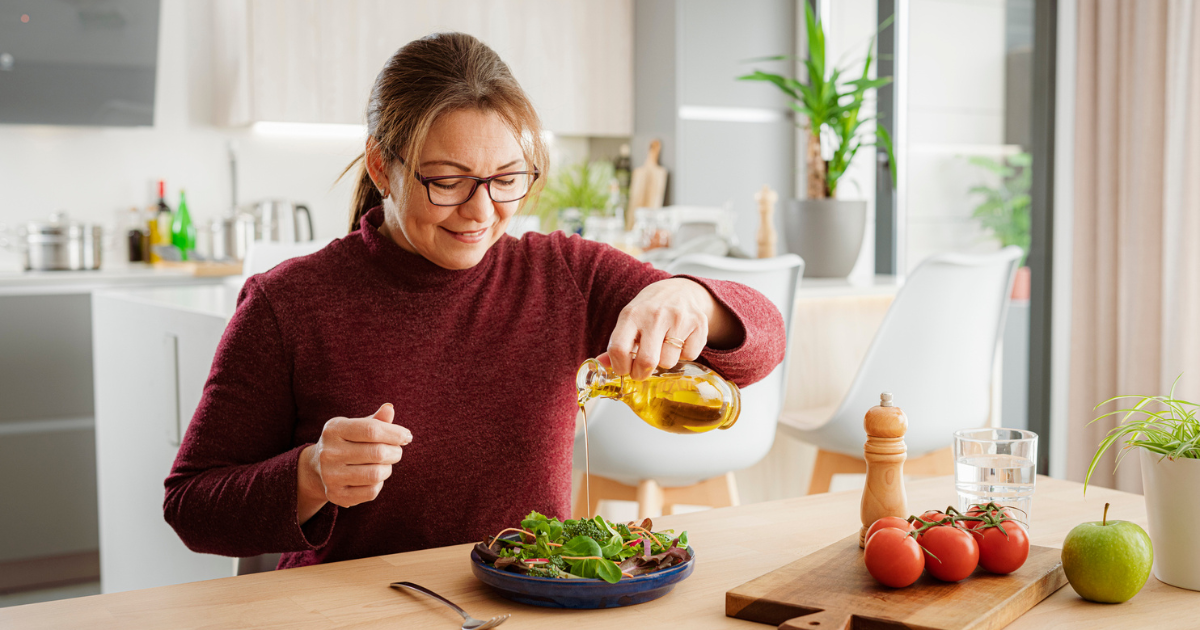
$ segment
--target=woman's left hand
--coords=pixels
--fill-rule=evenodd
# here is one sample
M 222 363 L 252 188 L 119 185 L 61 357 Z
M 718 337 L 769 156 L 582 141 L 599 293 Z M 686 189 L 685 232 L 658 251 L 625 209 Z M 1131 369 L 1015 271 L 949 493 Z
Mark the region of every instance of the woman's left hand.
M 623 308 L 611 336 L 607 351 L 598 358 L 602 364 L 610 365 L 618 375 L 629 375 L 638 380 L 648 378 L 656 367 L 671 368 L 680 360 L 695 360 L 706 346 L 731 347 L 741 334 L 740 325 L 729 311 L 719 303 L 703 285 L 685 278 L 670 278 L 648 285 Z

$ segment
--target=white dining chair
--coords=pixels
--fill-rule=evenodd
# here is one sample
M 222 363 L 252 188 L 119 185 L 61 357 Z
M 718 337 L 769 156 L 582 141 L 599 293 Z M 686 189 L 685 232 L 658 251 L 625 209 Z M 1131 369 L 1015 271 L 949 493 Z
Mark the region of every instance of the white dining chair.
M 732 472 L 754 465 L 768 453 L 775 438 L 776 422 L 783 404 L 787 359 L 761 381 L 741 389 L 741 413 L 734 427 L 691 436 L 666 433 L 644 423 L 623 403 L 601 398 L 588 412 L 591 481 L 590 506 L 581 488 L 575 507 L 575 515 L 594 514 L 601 500 L 637 500 L 639 517 L 656 516 L 678 504 L 719 506 L 738 505 L 737 491 Z M 797 287 L 803 272 L 803 259 L 793 254 L 766 259 L 736 259 L 693 253 L 674 260 L 666 270 L 672 273 L 739 282 L 762 292 L 779 309 L 789 329 Z M 574 468 L 584 470 L 584 438 L 581 430 L 575 437 Z
M 863 447 L 866 437 L 863 425 L 864 413 L 880 402 L 880 394 L 889 391 L 908 417 L 906 474 L 952 474 L 951 438 L 954 430 L 985 426 L 997 412 L 997 392 L 993 378 L 1013 280 L 1023 250 L 1014 246 L 987 255 L 939 254 L 924 260 L 908 277 L 887 312 L 845 396 L 835 408 L 830 407 L 783 412 L 778 423 L 781 431 L 819 448 L 809 492 L 827 492 L 833 474 L 864 474 Z

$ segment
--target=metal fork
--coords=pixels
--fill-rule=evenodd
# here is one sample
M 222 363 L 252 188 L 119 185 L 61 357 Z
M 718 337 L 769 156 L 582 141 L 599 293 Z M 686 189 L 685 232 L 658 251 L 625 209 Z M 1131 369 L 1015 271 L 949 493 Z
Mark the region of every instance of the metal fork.
M 390 587 L 398 589 L 405 588 L 427 595 L 447 605 L 463 617 L 462 630 L 484 630 L 496 627 L 509 618 L 508 614 L 500 615 L 485 621 L 473 618 L 461 608 L 443 597 L 426 588 L 410 582 L 397 582 L 390 584 Z

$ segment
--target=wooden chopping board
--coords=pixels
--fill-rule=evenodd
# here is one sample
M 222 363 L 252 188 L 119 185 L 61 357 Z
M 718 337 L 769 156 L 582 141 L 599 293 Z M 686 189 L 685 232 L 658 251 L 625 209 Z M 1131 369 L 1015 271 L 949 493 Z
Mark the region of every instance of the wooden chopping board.
M 658 163 L 662 144 L 656 139 L 651 141 L 645 162 L 633 170 L 631 177 L 629 200 L 625 215 L 626 231 L 632 230 L 635 222 L 635 211 L 639 208 L 662 208 L 665 198 L 667 171 Z
M 243 267 L 241 262 L 178 261 L 159 261 L 152 264 L 156 268 L 169 269 L 184 272 L 196 277 L 216 277 L 238 275 L 242 273 Z
M 893 589 L 879 584 L 867 573 L 856 533 L 840 541 L 727 592 L 726 616 L 775 625 L 787 630 L 845 630 L 906 628 L 916 630 L 996 630 L 1005 626 L 1067 583 L 1058 549 L 1031 546 L 1028 560 L 1018 571 L 1006 576 L 993 575 L 980 568 L 970 577 L 959 583 L 943 583 L 924 574 L 914 585 L 901 589 Z

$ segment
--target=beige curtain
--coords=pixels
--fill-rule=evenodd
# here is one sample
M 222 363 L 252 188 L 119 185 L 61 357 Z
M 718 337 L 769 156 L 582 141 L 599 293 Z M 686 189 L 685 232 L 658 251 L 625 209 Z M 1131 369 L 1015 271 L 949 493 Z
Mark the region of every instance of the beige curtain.
M 1200 18 L 1192 0 L 1082 0 L 1078 3 L 1075 144 L 1071 358 L 1068 431 L 1068 477 L 1082 481 L 1099 440 L 1117 423 L 1115 418 L 1087 424 L 1112 404 L 1094 412 L 1093 406 L 1117 394 L 1166 394 L 1177 375 L 1186 371 L 1176 395 L 1200 393 Z M 1092 483 L 1141 493 L 1139 463 L 1132 457 L 1114 474 L 1114 452 L 1098 464 Z

